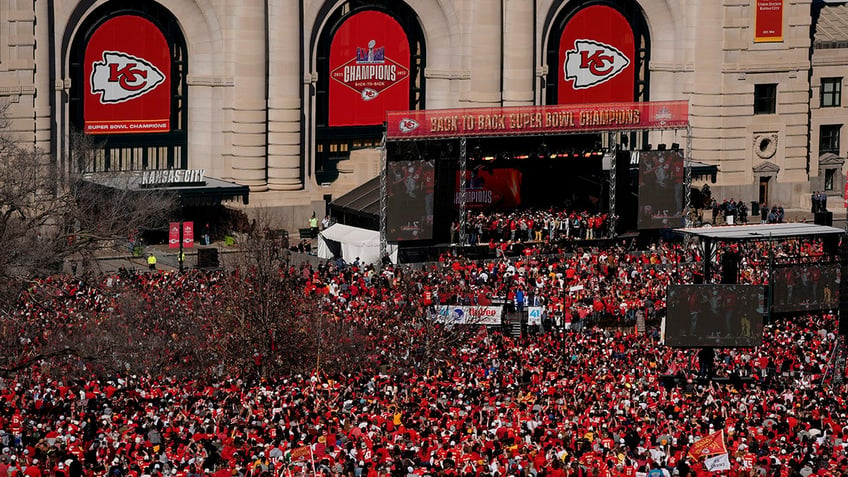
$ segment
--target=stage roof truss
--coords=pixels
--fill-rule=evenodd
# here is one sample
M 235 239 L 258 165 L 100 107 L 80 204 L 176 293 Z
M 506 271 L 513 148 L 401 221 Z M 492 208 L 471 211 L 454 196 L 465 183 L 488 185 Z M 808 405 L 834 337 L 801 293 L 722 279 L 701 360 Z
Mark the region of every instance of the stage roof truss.
M 676 231 L 686 235 L 721 242 L 768 241 L 777 241 L 792 238 L 810 238 L 845 234 L 844 230 L 834 227 L 805 223 L 784 223 L 780 224 L 761 224 L 708 227 L 686 228 L 676 229 Z

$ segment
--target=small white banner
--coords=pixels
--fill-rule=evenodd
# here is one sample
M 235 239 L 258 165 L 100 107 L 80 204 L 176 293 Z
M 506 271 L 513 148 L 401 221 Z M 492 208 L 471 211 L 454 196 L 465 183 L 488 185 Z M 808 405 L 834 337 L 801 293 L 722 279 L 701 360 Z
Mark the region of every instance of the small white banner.
M 731 468 L 728 455 L 727 453 L 713 456 L 705 459 L 704 464 L 706 470 L 711 472 L 725 470 L 730 470 Z
M 528 307 L 528 325 L 533 326 L 535 325 L 540 327 L 543 314 L 543 307 Z

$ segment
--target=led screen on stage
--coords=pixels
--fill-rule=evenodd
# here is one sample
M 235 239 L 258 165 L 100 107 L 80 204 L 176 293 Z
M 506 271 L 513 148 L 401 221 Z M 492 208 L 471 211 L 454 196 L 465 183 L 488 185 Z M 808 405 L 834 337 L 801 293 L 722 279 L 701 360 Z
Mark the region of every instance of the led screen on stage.
M 640 151 L 639 164 L 638 217 L 638 229 L 660 229 L 682 227 L 684 223 L 684 203 L 683 199 L 684 185 L 684 161 L 683 152 L 679 150 Z
M 668 289 L 667 312 L 664 341 L 667 346 L 690 347 L 752 347 L 761 345 L 763 337 L 764 295 L 764 287 L 755 285 L 721 284 L 706 284 L 702 285 L 670 285 Z
M 381 125 L 387 110 L 409 110 L 409 88 L 410 56 L 408 37 L 400 24 L 388 14 L 373 10 L 368 10 L 353 15 L 345 21 L 334 35 L 330 49 L 329 126 Z
M 518 169 L 510 168 L 500 168 L 489 170 L 478 168 L 467 172 L 465 187 L 466 208 L 471 209 L 480 209 L 485 210 L 503 208 L 514 208 L 521 206 L 521 193 L 522 173 Z M 460 193 L 459 172 L 457 172 L 454 199 L 454 205 L 458 208 L 462 198 Z
M 839 303 L 840 268 L 839 264 L 805 264 L 803 265 L 782 266 L 774 268 L 774 276 L 772 288 L 772 311 L 777 312 L 788 312 L 833 309 L 837 308 Z
M 387 240 L 392 241 L 417 240 L 432 239 L 435 180 L 435 161 L 431 160 L 393 161 L 388 163 L 387 178 L 388 195 L 387 200 Z

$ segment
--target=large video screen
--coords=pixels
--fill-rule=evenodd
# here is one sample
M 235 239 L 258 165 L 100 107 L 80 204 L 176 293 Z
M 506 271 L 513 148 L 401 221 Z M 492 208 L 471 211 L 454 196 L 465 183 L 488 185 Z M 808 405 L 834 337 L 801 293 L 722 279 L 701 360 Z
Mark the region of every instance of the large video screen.
M 388 191 L 387 204 L 387 241 L 424 240 L 432 239 L 433 225 L 433 213 L 435 182 L 435 160 L 406 160 L 389 162 L 387 166 Z
M 756 285 L 720 284 L 705 284 L 701 285 L 670 285 L 668 290 L 667 313 L 664 334 L 664 341 L 667 346 L 688 347 L 754 347 L 762 344 L 763 334 L 763 317 L 765 313 L 764 287 Z
M 522 174 L 517 168 L 498 168 L 494 169 L 476 168 L 466 172 L 465 189 L 466 208 L 471 209 L 480 209 L 484 210 L 517 208 L 522 205 L 521 196 Z M 460 175 L 457 171 L 454 198 L 454 206 L 458 208 L 461 201 L 460 188 Z
M 684 158 L 682 150 L 657 150 L 640 152 L 639 160 L 638 221 L 638 229 L 660 229 L 681 227 L 684 223 Z
M 837 308 L 839 303 L 840 265 L 835 264 L 809 264 L 775 267 L 772 288 L 772 311 L 777 312 L 789 312 L 833 309 Z

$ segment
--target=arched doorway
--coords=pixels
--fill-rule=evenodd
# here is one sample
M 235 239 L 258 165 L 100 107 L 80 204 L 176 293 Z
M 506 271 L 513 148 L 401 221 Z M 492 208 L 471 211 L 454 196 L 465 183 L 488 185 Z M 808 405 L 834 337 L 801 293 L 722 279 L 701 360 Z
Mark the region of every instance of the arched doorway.
M 316 124 L 315 176 L 317 184 L 332 182 L 338 177 L 337 162 L 349 159 L 350 150 L 379 145 L 381 141 L 386 110 L 421 109 L 424 104 L 425 88 L 424 73 L 426 54 L 423 32 L 417 14 L 403 2 L 395 0 L 348 0 L 329 12 L 317 45 Z
M 159 169 L 187 169 L 187 90 L 188 58 L 184 36 L 174 16 L 158 3 L 127 0 L 113 0 L 97 8 L 82 21 L 69 50 L 69 75 L 72 80 L 69 95 L 71 168 L 77 172 L 102 172 Z

